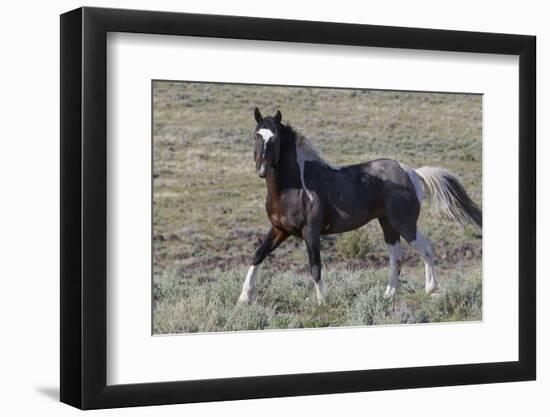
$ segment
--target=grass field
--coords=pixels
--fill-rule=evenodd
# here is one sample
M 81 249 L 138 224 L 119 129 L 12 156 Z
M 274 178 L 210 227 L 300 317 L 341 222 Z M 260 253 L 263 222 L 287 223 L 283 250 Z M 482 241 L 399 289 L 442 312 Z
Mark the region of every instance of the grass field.
M 252 255 L 269 226 L 264 206 L 266 193 L 265 183 L 255 173 L 252 151 L 253 109 L 258 105 L 265 116 L 281 109 L 284 119 L 314 142 L 328 160 L 335 164 L 357 163 L 381 157 L 391 157 L 414 167 L 430 165 L 446 168 L 460 177 L 472 199 L 481 206 L 482 188 L 481 96 L 473 95 L 211 84 L 155 81 L 153 88 L 153 184 L 153 330 L 156 334 L 242 330 L 475 320 L 481 320 L 482 280 L 481 272 L 482 240 L 479 230 L 429 216 L 427 209 L 420 214 L 419 227 L 435 246 L 440 292 L 432 297 L 423 293 L 424 267 L 417 254 L 405 244 L 402 285 L 394 302 L 385 301 L 382 296 L 388 273 L 388 258 L 378 223 L 373 222 L 354 232 L 323 237 L 321 254 L 328 291 L 326 304 L 316 305 L 313 284 L 307 273 L 305 245 L 296 238 L 289 239 L 262 263 L 258 283 L 259 298 L 255 304 L 237 306 L 236 302 Z

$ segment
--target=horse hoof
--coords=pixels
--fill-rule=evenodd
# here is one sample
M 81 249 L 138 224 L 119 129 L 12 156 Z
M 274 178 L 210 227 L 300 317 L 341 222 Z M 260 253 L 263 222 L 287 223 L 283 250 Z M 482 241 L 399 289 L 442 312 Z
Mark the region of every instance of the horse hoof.
M 384 295 L 384 298 L 388 300 L 393 299 L 393 298 L 395 294 L 396 288 L 388 285 L 386 288 Z
M 431 283 L 425 287 L 425 291 L 428 295 L 432 294 L 439 289 L 437 283 Z
M 249 304 L 255 301 L 256 297 L 256 292 L 254 291 L 243 291 L 240 296 L 238 300 L 239 305 L 240 304 L 244 304 L 245 303 Z

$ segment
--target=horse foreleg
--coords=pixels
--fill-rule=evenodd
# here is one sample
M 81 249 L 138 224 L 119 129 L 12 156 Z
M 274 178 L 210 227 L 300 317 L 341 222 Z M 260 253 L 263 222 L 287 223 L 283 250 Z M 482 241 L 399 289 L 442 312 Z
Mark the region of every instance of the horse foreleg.
M 419 251 L 421 256 L 425 263 L 425 290 L 427 294 L 433 293 L 438 288 L 438 284 L 436 279 L 435 266 L 435 253 L 432 245 L 429 240 L 424 237 L 418 230 L 417 232 L 415 240 L 410 242 L 411 245 Z
M 288 234 L 278 229 L 271 227 L 260 246 L 259 246 L 254 255 L 243 285 L 241 294 L 238 300 L 240 302 L 245 302 L 249 303 L 255 301 L 257 296 L 256 281 L 257 273 L 260 265 L 268 254 L 277 248 L 282 242 L 288 238 Z
M 259 265 L 251 265 L 247 273 L 245 280 L 243 284 L 241 295 L 239 296 L 238 303 L 249 303 L 255 301 L 257 295 L 256 282 L 256 278 Z
M 322 280 L 321 275 L 320 239 L 320 230 L 318 227 L 306 226 L 302 233 L 306 244 L 309 261 L 310 272 L 315 285 L 317 300 L 319 304 L 323 304 L 325 293 L 325 286 Z

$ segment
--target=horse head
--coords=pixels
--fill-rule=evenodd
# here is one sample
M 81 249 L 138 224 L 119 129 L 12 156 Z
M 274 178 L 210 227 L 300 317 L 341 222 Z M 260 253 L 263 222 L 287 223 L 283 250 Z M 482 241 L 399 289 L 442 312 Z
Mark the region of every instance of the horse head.
M 256 107 L 254 112 L 254 116 L 257 123 L 254 133 L 254 158 L 256 165 L 256 171 L 261 178 L 265 178 L 268 172 L 274 168 L 279 162 L 282 133 L 282 123 L 281 125 L 282 115 L 279 110 L 274 116 L 262 117 L 260 110 Z

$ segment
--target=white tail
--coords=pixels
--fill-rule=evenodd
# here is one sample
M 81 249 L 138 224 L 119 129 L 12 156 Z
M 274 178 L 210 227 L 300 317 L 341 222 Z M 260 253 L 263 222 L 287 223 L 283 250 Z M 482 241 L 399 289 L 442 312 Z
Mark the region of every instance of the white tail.
M 480 209 L 469 197 L 459 179 L 454 175 L 445 169 L 433 167 L 423 167 L 414 170 L 422 181 L 425 192 L 430 202 L 430 209 L 433 214 L 438 215 L 442 215 L 450 219 L 457 221 L 462 224 L 469 222 L 474 224 L 481 228 L 482 226 L 482 213 Z

